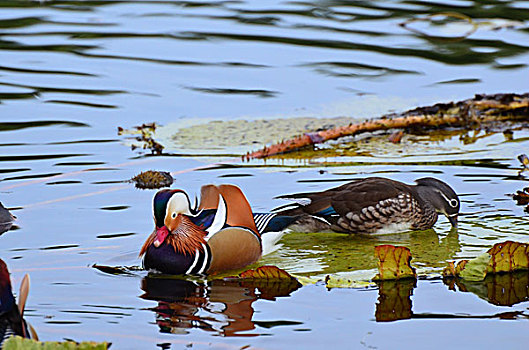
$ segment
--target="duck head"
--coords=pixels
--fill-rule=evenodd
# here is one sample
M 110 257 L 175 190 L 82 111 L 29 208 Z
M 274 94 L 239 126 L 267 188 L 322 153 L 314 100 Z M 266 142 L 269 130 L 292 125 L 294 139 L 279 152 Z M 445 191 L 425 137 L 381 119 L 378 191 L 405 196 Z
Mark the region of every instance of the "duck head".
M 153 244 L 156 247 L 160 246 L 165 240 L 168 235 L 176 230 L 181 225 L 184 220 L 184 216 L 192 216 L 196 215 L 196 209 L 192 209 L 188 195 L 183 190 L 170 190 L 166 189 L 157 192 L 153 199 L 153 213 L 156 229 L 156 239 Z
M 438 213 L 441 213 L 446 216 L 453 227 L 457 227 L 459 210 L 460 210 L 460 202 L 458 197 L 454 190 L 449 185 L 444 182 L 434 178 L 428 177 L 415 180 L 417 184 L 416 188 L 419 195 L 422 199 L 430 203 Z
M 202 243 L 205 243 L 204 238 L 205 234 L 203 230 L 192 222 L 191 218 L 197 215 L 196 205 L 192 207 L 188 196 L 183 190 L 174 190 L 164 189 L 156 193 L 153 199 L 153 214 L 155 225 L 155 230 L 145 243 L 139 255 L 144 254 L 148 246 L 152 245 L 156 248 L 160 247 L 162 244 L 167 243 L 173 246 L 177 252 L 187 254 L 193 254 L 196 249 L 203 250 Z

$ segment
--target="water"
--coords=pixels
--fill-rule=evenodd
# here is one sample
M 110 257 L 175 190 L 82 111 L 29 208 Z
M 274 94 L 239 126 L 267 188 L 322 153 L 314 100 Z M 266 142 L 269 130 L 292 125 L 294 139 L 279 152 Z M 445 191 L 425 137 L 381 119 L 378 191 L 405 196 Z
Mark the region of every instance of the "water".
M 526 129 L 514 130 L 513 140 L 501 134 L 445 132 L 433 138 L 406 134 L 403 144 L 395 145 L 368 138 L 325 145 L 317 152 L 307 152 L 273 160 L 242 163 L 235 157 L 217 155 L 238 153 L 228 147 L 199 153 L 167 142 L 169 155 L 154 158 L 141 151 L 131 151 L 116 129 L 150 122 L 181 127 L 209 120 L 348 116 L 357 119 L 437 102 L 470 98 L 476 93 L 527 92 L 529 54 L 527 1 L 465 1 L 277 2 L 231 1 L 207 2 L 91 2 L 43 1 L 39 2 L 0 2 L 0 200 L 18 217 L 15 228 L 1 236 L 0 254 L 11 270 L 14 285 L 18 286 L 24 273 L 30 273 L 32 285 L 26 316 L 44 341 L 64 339 L 110 341 L 116 349 L 177 348 L 321 348 L 333 343 L 342 348 L 399 348 L 500 346 L 520 349 L 527 340 L 527 276 L 454 287 L 455 293 L 439 280 L 419 280 L 416 286 L 406 285 L 327 290 L 321 283 L 290 290 L 271 285 L 247 285 L 183 281 L 151 282 L 141 274 L 129 277 L 104 274 L 90 267 L 94 263 L 110 265 L 135 265 L 139 248 L 153 227 L 150 204 L 153 192 L 136 190 L 122 181 L 148 168 L 177 172 L 175 186 L 195 194 L 202 184 L 228 182 L 242 187 L 255 211 L 265 211 L 283 203 L 272 198 L 280 194 L 329 188 L 351 179 L 372 175 L 385 176 L 410 183 L 419 176 L 436 176 L 451 184 L 461 194 L 463 215 L 457 232 L 442 218 L 432 230 L 371 238 L 333 234 L 287 235 L 278 251 L 262 260 L 300 275 L 321 277 L 330 274 L 374 275 L 373 246 L 386 243 L 410 246 L 415 266 L 425 275 L 435 276 L 449 260 L 475 257 L 493 244 L 507 239 L 528 242 L 526 213 L 507 196 L 528 185 L 515 157 L 529 146 Z M 434 18 L 430 21 L 409 21 L 442 12 L 459 12 L 473 19 Z M 207 166 L 220 162 L 230 163 L 224 167 Z M 493 29 L 508 20 L 509 26 Z

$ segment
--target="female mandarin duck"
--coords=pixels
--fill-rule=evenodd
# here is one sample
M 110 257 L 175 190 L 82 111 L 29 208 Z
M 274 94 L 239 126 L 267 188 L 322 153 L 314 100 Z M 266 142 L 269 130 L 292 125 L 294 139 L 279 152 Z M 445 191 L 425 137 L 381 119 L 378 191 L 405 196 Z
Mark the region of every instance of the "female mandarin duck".
M 255 214 L 259 218 L 261 230 L 258 230 L 249 204 L 241 190 L 233 185 L 207 185 L 202 187 L 199 207 L 192 208 L 189 198 L 184 191 L 164 189 L 156 193 L 153 200 L 154 219 L 156 228 L 143 245 L 139 255 L 143 257 L 144 268 L 171 274 L 208 274 L 214 272 L 241 268 L 257 261 L 269 244 L 278 239 L 277 235 L 266 235 L 270 240 L 263 241 L 261 234 L 270 230 L 272 218 L 277 215 Z M 284 219 L 280 220 L 282 228 L 290 221 Z M 279 226 L 275 221 L 275 228 Z
M 25 306 L 29 291 L 29 278 L 27 274 L 23 278 L 20 288 L 18 306 L 16 303 L 14 296 L 13 297 L 9 273 L 6 265 L 4 261 L 0 258 L 0 348 L 5 340 L 11 336 L 16 335 L 28 338 L 32 338 L 38 340 L 36 333 L 30 325 L 26 323 L 23 317 Z
M 321 192 L 303 193 L 279 196 L 278 198 L 294 200 L 295 204 L 289 204 L 276 208 L 273 212 L 289 216 L 299 216 L 294 229 L 305 231 L 317 231 L 332 230 L 337 232 L 370 234 L 379 233 L 389 233 L 410 230 L 422 230 L 431 228 L 437 220 L 439 213 L 445 214 L 453 227 L 457 226 L 457 217 L 461 206 L 457 195 L 449 185 L 437 179 L 428 177 L 415 180 L 416 185 L 409 185 L 396 181 L 379 177 L 373 177 L 353 181 L 338 187 Z

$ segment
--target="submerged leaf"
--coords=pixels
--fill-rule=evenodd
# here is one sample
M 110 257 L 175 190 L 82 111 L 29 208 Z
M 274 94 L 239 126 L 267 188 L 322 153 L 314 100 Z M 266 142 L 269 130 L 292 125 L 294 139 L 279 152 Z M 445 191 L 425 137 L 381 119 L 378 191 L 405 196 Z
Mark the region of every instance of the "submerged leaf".
M 411 267 L 410 262 L 412 258 L 409 249 L 405 247 L 389 245 L 381 245 L 375 247 L 375 255 L 378 260 L 378 265 L 379 273 L 372 279 L 377 280 L 396 280 L 406 278 L 416 278 L 416 274 L 415 269 Z
M 79 343 L 74 342 L 70 341 L 62 342 L 41 342 L 29 339 L 25 339 L 19 336 L 15 336 L 8 339 L 4 344 L 2 349 L 5 350 L 104 350 L 108 349 L 108 343 L 85 342 Z

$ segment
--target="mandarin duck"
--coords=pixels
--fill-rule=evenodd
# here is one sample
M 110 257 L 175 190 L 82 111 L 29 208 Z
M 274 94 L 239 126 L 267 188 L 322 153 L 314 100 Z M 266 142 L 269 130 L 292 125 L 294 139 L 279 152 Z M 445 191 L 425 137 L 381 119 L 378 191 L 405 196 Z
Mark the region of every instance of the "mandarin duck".
M 298 216 L 298 220 L 290 227 L 294 230 L 309 232 L 332 230 L 337 232 L 370 234 L 399 232 L 407 230 L 423 230 L 431 228 L 437 220 L 439 213 L 444 214 L 453 227 L 457 227 L 457 219 L 460 207 L 460 203 L 457 195 L 449 185 L 437 179 L 429 177 L 417 179 L 415 185 L 409 185 L 386 178 L 376 177 L 371 177 L 350 182 L 335 188 L 320 192 L 302 193 L 279 196 L 275 198 L 291 200 L 295 202 L 275 208 L 272 212 L 287 216 Z
M 12 290 L 9 273 L 6 265 L 4 261 L 0 258 L 0 348 L 5 340 L 15 335 L 38 340 L 36 333 L 34 330 L 23 318 L 24 311 L 29 291 L 29 276 L 26 274 L 23 279 L 20 288 L 18 306 L 13 295 Z
M 155 229 L 147 239 L 140 251 L 140 257 L 143 256 L 143 267 L 171 274 L 207 274 L 219 271 L 238 269 L 254 263 L 273 246 L 280 237 L 281 233 L 273 235 L 271 231 L 280 231 L 295 220 L 295 218 L 264 213 L 254 215 L 246 198 L 240 189 L 233 185 L 206 185 L 201 188 L 200 205 L 193 205 L 185 191 L 165 189 L 157 192 L 153 200 L 153 210 Z

